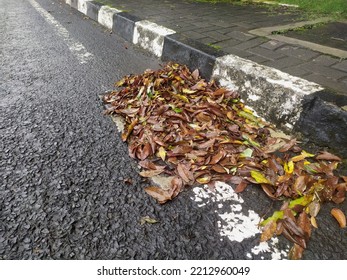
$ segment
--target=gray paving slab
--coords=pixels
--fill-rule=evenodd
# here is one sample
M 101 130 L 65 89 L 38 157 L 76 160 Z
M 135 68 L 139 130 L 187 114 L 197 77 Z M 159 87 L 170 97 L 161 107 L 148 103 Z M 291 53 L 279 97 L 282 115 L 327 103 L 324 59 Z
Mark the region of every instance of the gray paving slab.
M 256 55 L 250 55 L 252 56 L 247 56 L 247 60 L 248 59 L 255 62 L 260 64 L 267 65 L 267 63 L 271 63 L 274 61 L 268 61 L 270 60 L 262 56 Z
M 311 60 L 314 62 L 318 64 L 326 66 L 330 66 L 334 64 L 336 64 L 340 62 L 340 59 L 336 58 L 326 55 L 321 55 Z
M 257 37 L 255 38 L 245 42 L 243 42 L 237 45 L 237 48 L 240 49 L 245 50 L 253 48 L 258 46 L 268 41 L 269 40 L 263 37 Z
M 330 67 L 324 66 L 325 65 L 320 65 L 311 61 L 303 64 L 302 65 L 303 68 L 311 71 L 314 73 L 320 74 L 320 75 L 328 77 L 332 79 L 337 80 L 343 77 L 347 76 L 347 72 L 343 71 L 336 70 Z
M 306 78 L 309 75 L 313 73 L 310 70 L 306 69 L 305 69 L 299 65 L 294 65 L 296 66 L 291 66 L 283 69 L 281 70 L 289 74 L 294 76 Z
M 347 60 L 345 60 L 343 61 L 338 63 L 332 66 L 334 68 L 342 71 L 346 73 L 347 75 Z
M 242 41 L 247 41 L 252 39 L 256 37 L 255 36 L 251 34 L 245 32 L 237 31 L 232 31 L 230 32 L 225 34 L 225 35 L 230 37 L 234 39 L 236 39 Z
M 296 46 L 288 45 L 286 45 L 275 51 L 292 57 L 296 57 L 307 61 L 311 61 L 314 58 L 319 56 L 320 54 L 317 52 L 307 49 Z
M 289 57 L 285 56 L 287 57 L 282 57 L 278 59 L 272 60 L 267 63 L 264 63 L 265 65 L 276 68 L 281 70 L 294 66 L 300 65 L 303 61 L 297 58 Z M 294 73 L 296 74 L 295 71 Z
M 257 54 L 266 58 L 270 60 L 274 60 L 277 61 L 277 60 L 282 58 L 287 57 L 284 53 L 276 52 L 271 51 L 264 48 L 262 48 L 258 46 L 255 47 L 248 50 L 248 51 L 254 54 Z
M 260 46 L 260 47 L 265 48 L 271 50 L 275 50 L 285 45 L 285 43 L 275 40 L 271 40 L 261 45 Z
M 343 82 L 345 78 L 344 77 L 339 81 L 336 80 L 338 79 L 331 78 L 323 74 L 322 74 L 315 72 L 304 77 L 317 83 L 324 83 L 326 87 L 326 88 L 340 92 L 343 92 L 345 89 L 346 91 L 346 83 Z M 345 76 L 346 78 L 347 80 L 347 76 Z M 346 105 L 347 103 L 345 104 L 342 105 Z

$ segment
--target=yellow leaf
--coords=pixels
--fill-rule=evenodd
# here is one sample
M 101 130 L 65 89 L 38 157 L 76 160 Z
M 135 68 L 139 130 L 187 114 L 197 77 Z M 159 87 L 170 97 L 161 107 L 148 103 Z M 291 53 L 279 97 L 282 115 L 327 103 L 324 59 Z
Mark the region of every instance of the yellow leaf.
M 196 179 L 197 182 L 201 184 L 206 184 L 210 182 L 211 178 L 211 176 L 207 176 L 205 177 L 201 177 Z
M 301 154 L 301 155 L 296 156 L 292 157 L 291 161 L 296 162 L 300 161 L 308 157 L 313 157 L 316 155 L 308 153 L 307 152 L 303 150 Z
M 307 152 L 303 150 L 302 153 L 303 154 L 307 156 L 305 157 L 314 157 L 315 155 Z
M 191 94 L 196 92 L 197 91 L 193 90 L 190 89 L 185 88 L 181 91 L 186 94 Z
M 263 174 L 255 170 L 251 170 L 251 176 L 257 183 L 261 184 L 263 183 L 268 184 L 272 184 Z
M 300 161 L 306 158 L 305 157 L 305 156 L 301 154 L 301 155 L 296 156 L 292 157 L 291 161 L 296 162 Z
M 119 87 L 123 86 L 126 82 L 126 79 L 124 78 L 119 81 L 114 84 Z
M 166 155 L 166 150 L 162 147 L 160 147 L 158 151 L 158 154 L 157 155 L 164 161 L 165 161 Z
M 227 112 L 227 117 L 229 120 L 233 120 L 234 118 L 234 116 L 232 112 L 230 111 Z
M 284 167 L 285 172 L 288 174 L 292 174 L 294 170 L 294 165 L 293 161 L 288 161 L 290 162 L 285 162 Z
M 254 111 L 249 108 L 245 107 L 244 106 L 243 111 L 244 111 L 250 114 L 254 114 Z
M 318 227 L 315 217 L 311 217 L 310 220 L 313 227 L 318 228 Z
M 173 95 L 175 96 L 179 99 L 185 102 L 185 103 L 189 103 L 189 99 L 185 96 L 184 95 L 176 94 L 177 95 Z

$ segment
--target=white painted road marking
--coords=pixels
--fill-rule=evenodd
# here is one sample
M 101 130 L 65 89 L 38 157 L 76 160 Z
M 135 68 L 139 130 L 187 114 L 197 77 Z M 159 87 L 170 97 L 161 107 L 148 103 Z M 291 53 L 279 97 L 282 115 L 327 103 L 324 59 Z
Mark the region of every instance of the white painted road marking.
M 193 188 L 194 196 L 193 200 L 197 203 L 199 207 L 203 207 L 210 201 L 219 203 L 218 206 L 224 209 L 224 211 L 217 209 L 216 212 L 221 220 L 217 222 L 219 230 L 221 236 L 225 236 L 231 241 L 241 242 L 246 239 L 254 237 L 261 233 L 258 227 L 258 224 L 261 219 L 259 215 L 251 209 L 246 215 L 242 210 L 244 201 L 234 190 L 231 185 L 221 182 L 216 182 L 214 191 L 209 190 L 208 185 Z M 289 249 L 285 251 L 277 249 L 278 238 L 274 237 L 267 242 L 263 242 L 251 249 L 251 252 L 245 252 L 245 258 L 252 258 L 252 255 L 257 255 L 261 253 L 270 253 L 273 260 L 274 259 L 280 259 L 287 258 Z M 229 205 L 230 209 L 225 210 L 225 205 Z
M 59 36 L 61 36 L 67 45 L 72 54 L 74 54 L 82 65 L 93 59 L 94 55 L 92 53 L 88 52 L 86 48 L 80 43 L 76 40 L 70 37 L 68 30 L 63 27 L 54 17 L 43 8 L 34 0 L 28 0 L 29 2 L 39 13 L 48 23 L 54 27 Z

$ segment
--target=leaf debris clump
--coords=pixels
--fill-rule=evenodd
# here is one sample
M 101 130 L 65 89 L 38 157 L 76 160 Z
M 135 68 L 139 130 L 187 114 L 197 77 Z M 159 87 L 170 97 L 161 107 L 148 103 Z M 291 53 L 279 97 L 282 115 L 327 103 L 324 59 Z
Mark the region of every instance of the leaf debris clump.
M 215 81 L 206 81 L 200 77 L 198 70 L 191 72 L 186 66 L 173 63 L 169 63 L 157 71 L 148 70 L 140 75 L 128 75 L 115 84 L 119 89 L 102 96 L 106 106 L 105 114 L 121 116 L 125 122 L 125 128 L 122 134 L 122 140 L 127 142 L 130 157 L 138 160 L 142 170 L 139 174 L 144 177 L 163 175 L 172 177 L 169 189 L 163 189 L 157 186 L 149 186 L 144 190 L 160 203 L 165 203 L 175 197 L 186 187 L 195 184 L 208 184 L 212 186 L 217 180 L 236 184 L 236 192 L 241 192 L 251 184 L 259 185 L 270 199 L 285 201 L 280 210 L 261 222 L 262 232 L 261 241 L 266 241 L 274 235 L 282 235 L 294 243 L 290 253 L 291 259 L 299 259 L 307 245 L 312 229 L 318 227 L 316 217 L 323 202 L 329 201 L 340 203 L 344 201 L 347 184 L 347 177 L 334 175 L 341 158 L 325 151 L 317 155 L 306 152 L 299 147 L 296 139 L 285 135 L 257 116 L 242 102 L 237 92 L 218 86 Z M 338 219 L 343 220 L 341 213 Z

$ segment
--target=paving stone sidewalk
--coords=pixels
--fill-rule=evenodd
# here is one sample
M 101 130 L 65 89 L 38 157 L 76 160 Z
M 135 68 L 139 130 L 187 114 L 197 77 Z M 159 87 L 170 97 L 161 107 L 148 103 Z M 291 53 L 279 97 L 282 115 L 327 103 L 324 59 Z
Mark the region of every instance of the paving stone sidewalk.
M 136 0 L 102 0 L 100 1 L 140 18 L 145 19 L 174 30 L 183 36 L 197 41 L 228 54 L 232 54 L 268 66 L 275 68 L 287 73 L 319 84 L 338 93 L 342 98 L 337 105 L 342 106 L 347 104 L 347 60 L 332 56 L 297 45 L 286 43 L 252 34 L 248 31 L 259 28 L 290 24 L 305 20 L 305 16 L 296 9 L 285 7 L 266 7 L 258 5 L 235 5 L 228 3 L 219 3 L 215 4 L 198 2 L 191 0 L 144 0 L 140 2 Z

